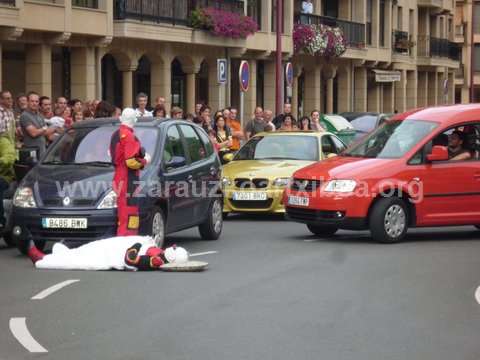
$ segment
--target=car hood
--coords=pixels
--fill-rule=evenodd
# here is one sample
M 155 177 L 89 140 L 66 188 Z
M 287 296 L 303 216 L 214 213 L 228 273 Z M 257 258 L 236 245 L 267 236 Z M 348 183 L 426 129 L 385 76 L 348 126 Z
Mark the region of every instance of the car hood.
M 230 178 L 267 178 L 272 180 L 281 177 L 291 177 L 295 171 L 316 162 L 311 161 L 289 160 L 241 160 L 237 161 L 234 161 L 224 166 L 223 171 L 223 176 Z
M 30 187 L 34 189 L 35 196 L 43 201 L 53 199 L 61 199 L 67 196 L 72 199 L 88 199 L 97 200 L 108 190 L 112 188 L 112 181 L 114 172 L 112 167 L 74 166 L 52 166 L 38 165 L 30 171 L 23 181 L 21 185 Z
M 398 161 L 398 159 L 359 158 L 351 157 L 339 156 L 305 167 L 294 173 L 295 178 L 313 179 L 323 179 L 327 180 L 332 179 L 344 179 L 363 180 L 376 177 L 376 176 L 387 177 L 395 170 L 394 162 Z

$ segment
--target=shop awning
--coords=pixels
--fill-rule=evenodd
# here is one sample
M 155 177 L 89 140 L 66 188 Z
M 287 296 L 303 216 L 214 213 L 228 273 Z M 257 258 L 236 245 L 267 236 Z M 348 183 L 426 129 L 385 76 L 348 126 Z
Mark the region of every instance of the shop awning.
M 401 72 L 399 71 L 394 71 L 382 70 L 374 69 L 373 71 L 375 74 L 375 81 L 378 82 L 393 82 L 400 81 L 401 79 Z

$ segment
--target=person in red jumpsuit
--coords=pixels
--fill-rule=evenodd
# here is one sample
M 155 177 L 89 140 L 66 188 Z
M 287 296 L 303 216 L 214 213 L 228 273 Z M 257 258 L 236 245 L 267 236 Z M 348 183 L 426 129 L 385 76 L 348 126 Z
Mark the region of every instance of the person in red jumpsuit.
M 137 120 L 135 110 L 131 108 L 124 109 L 120 118 L 121 124 L 119 129 L 113 133 L 110 145 L 110 152 L 115 171 L 113 182 L 113 188 L 117 195 L 117 214 L 118 218 L 117 229 L 117 236 L 131 236 L 138 235 L 139 223 L 139 217 L 138 198 L 136 195 L 139 183 L 140 170 L 144 168 L 150 160 L 148 154 L 146 154 L 139 141 L 134 134 L 133 128 Z

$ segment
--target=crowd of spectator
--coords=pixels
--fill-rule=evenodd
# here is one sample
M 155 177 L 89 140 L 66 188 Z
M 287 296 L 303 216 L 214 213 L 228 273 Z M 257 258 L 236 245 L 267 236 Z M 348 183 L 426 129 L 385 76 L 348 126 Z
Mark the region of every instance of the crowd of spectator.
M 65 131 L 71 128 L 74 123 L 93 118 L 119 118 L 122 110 L 106 101 L 95 100 L 85 101 L 78 99 L 68 99 L 62 96 L 55 99 L 32 92 L 17 95 L 15 99 L 10 91 L 0 91 L 0 199 L 3 199 L 3 194 L 15 179 L 14 164 L 18 156 L 16 151 L 22 148 L 29 148 L 36 149 L 38 156 L 42 156 L 48 146 L 52 142 Z M 138 117 L 150 117 L 169 118 L 190 121 L 198 124 L 207 132 L 221 158 L 226 154 L 239 150 L 242 143 L 249 140 L 253 136 L 261 132 L 307 130 L 319 131 L 323 130 L 319 122 L 320 115 L 318 111 L 313 111 L 310 117 L 302 117 L 298 123 L 292 113 L 292 108 L 290 104 L 285 104 L 283 113 L 273 118 L 273 111 L 259 106 L 255 108 L 253 116 L 243 128 L 236 108 L 230 107 L 213 112 L 207 104 L 196 104 L 194 114 L 185 113 L 182 108 L 174 105 L 168 113 L 165 98 L 161 96 L 155 99 L 152 109 L 148 107 L 149 101 L 148 96 L 143 93 L 139 93 L 136 98 L 136 113 Z M 0 201 L 0 233 L 5 223 L 3 215 L 3 201 Z

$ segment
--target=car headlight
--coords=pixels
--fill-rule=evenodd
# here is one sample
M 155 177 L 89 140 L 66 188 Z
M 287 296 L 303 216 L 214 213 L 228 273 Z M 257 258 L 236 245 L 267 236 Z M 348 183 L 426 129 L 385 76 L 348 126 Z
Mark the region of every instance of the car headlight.
M 99 205 L 98 205 L 97 209 L 112 209 L 117 208 L 117 194 L 112 190 L 106 194 Z
M 232 184 L 231 180 L 229 178 L 225 177 L 223 177 L 222 180 L 222 186 L 224 187 L 231 186 Z
M 290 183 L 290 178 L 275 178 L 273 182 L 273 186 L 280 187 L 287 187 Z
M 353 192 L 357 184 L 356 181 L 352 180 L 330 180 L 332 181 L 328 181 L 324 189 L 325 192 L 335 192 L 344 193 Z
M 33 194 L 33 190 L 29 187 L 21 187 L 16 190 L 13 200 L 13 204 L 15 207 L 24 208 L 35 208 L 37 207 Z

